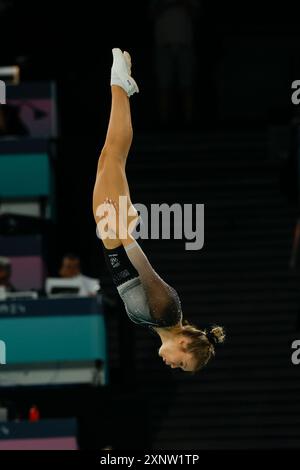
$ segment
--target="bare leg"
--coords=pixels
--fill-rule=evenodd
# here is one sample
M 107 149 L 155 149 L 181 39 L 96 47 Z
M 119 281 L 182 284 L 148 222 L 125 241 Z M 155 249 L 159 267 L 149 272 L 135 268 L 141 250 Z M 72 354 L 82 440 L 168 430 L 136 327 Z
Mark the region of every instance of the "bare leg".
M 129 99 L 126 93 L 121 87 L 112 85 L 111 89 L 112 95 L 112 101 L 110 117 L 106 138 L 99 160 L 93 198 L 93 207 L 96 224 L 101 220 L 96 214 L 97 208 L 104 202 L 107 197 L 113 199 L 118 203 L 119 196 L 127 196 L 128 208 L 132 206 L 128 184 L 125 171 L 126 161 L 131 145 L 133 134 Z M 121 245 L 120 240 L 115 238 L 107 238 L 103 240 L 105 247 L 111 249 Z M 129 224 L 135 217 L 128 217 Z
M 108 155 L 112 159 L 116 159 L 125 166 L 127 157 L 131 146 L 133 135 L 130 106 L 129 99 L 125 91 L 121 87 L 113 85 L 111 88 L 112 98 L 110 118 L 105 142 L 100 156 L 99 163 L 101 167 L 101 161 L 106 159 Z

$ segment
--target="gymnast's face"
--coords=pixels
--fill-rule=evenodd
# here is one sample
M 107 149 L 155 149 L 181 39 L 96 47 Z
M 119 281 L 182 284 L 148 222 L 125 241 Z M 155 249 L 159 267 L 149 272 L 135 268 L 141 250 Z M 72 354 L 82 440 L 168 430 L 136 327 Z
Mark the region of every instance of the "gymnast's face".
M 187 342 L 191 341 L 187 338 L 181 336 L 163 342 L 158 352 L 159 356 L 162 358 L 166 365 L 170 366 L 172 368 L 180 368 L 184 371 L 193 371 L 195 366 L 195 360 L 192 353 L 186 351 Z

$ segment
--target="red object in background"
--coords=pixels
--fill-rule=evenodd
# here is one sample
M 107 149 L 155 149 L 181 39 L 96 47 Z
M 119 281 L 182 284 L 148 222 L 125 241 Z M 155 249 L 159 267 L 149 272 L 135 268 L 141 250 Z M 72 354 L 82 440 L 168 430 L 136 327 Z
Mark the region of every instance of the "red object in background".
M 29 412 L 29 416 L 28 417 L 30 422 L 35 422 L 39 420 L 40 418 L 40 413 L 36 405 L 34 405 L 30 408 Z

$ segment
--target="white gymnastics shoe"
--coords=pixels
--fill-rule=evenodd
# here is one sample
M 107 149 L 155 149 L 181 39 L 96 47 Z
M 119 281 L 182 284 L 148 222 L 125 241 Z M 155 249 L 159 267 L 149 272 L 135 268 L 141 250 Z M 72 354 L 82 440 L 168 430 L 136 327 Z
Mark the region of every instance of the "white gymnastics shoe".
M 135 81 L 131 76 L 131 58 L 129 53 L 125 51 L 124 53 L 118 48 L 112 49 L 113 59 L 113 64 L 111 70 L 111 85 L 116 85 L 122 87 L 129 97 L 140 90 L 139 89 Z

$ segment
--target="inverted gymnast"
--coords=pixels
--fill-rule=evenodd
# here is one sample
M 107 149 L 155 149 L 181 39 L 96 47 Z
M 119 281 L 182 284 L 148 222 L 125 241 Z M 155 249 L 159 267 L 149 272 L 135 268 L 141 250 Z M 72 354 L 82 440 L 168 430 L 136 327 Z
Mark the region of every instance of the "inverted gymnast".
M 114 283 L 124 303 L 129 319 L 142 326 L 152 328 L 159 336 L 162 343 L 158 351 L 159 355 L 168 366 L 190 372 L 196 372 L 208 363 L 209 359 L 215 355 L 216 344 L 224 341 L 225 335 L 222 327 L 214 326 L 208 332 L 188 323 L 183 317 L 180 300 L 176 291 L 161 278 L 154 269 L 133 235 L 134 229 L 139 221 L 139 216 L 131 201 L 125 169 L 127 157 L 131 146 L 133 136 L 129 97 L 140 90 L 131 75 L 131 59 L 128 53 L 116 48 L 113 51 L 113 64 L 111 70 L 111 86 L 112 100 L 110 118 L 105 142 L 99 159 L 93 197 L 93 210 L 97 228 L 97 232 L 103 243 L 104 255 Z M 119 196 L 126 196 L 127 214 L 120 212 Z

